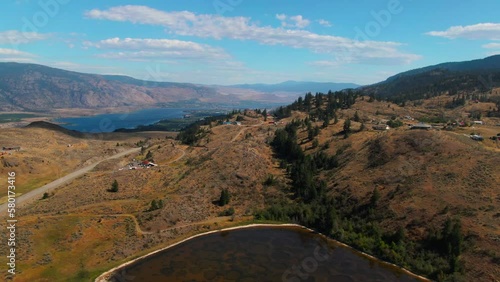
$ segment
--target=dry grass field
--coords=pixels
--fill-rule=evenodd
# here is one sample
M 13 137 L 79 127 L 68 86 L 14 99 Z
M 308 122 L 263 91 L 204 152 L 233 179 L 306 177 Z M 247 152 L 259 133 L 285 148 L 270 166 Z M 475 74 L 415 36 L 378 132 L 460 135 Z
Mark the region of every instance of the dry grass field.
M 22 147 L 21 151 L 3 156 L 0 181 L 5 184 L 7 171 L 16 170 L 19 193 L 35 188 L 81 167 L 132 146 L 149 136 L 149 146 L 144 153 L 102 163 L 89 173 L 53 191 L 50 197 L 20 208 L 17 214 L 18 224 L 18 273 L 13 281 L 87 281 L 124 262 L 197 233 L 250 220 L 254 212 L 264 207 L 268 199 L 285 197 L 287 180 L 269 145 L 278 126 L 264 122 L 262 117 L 245 116 L 241 126 L 225 125 L 206 127 L 209 132 L 197 146 L 186 146 L 165 137 L 164 133 L 144 133 L 109 136 L 104 140 L 79 139 L 46 129 L 0 129 L 0 143 Z M 330 195 L 346 192 L 359 202 L 368 202 L 375 186 L 381 193 L 381 208 L 392 216 L 379 224 L 390 231 L 403 226 L 413 238 L 422 237 L 427 226 L 440 226 L 448 216 L 460 216 L 465 234 L 474 238 L 474 243 L 463 255 L 466 268 L 466 278 L 470 281 L 491 281 L 500 277 L 498 262 L 500 254 L 500 190 L 500 152 L 495 142 L 487 139 L 479 143 L 466 136 L 472 130 L 487 137 L 500 132 L 499 120 L 489 119 L 487 125 L 455 129 L 451 131 L 439 130 L 420 131 L 410 130 L 405 126 L 387 131 L 373 131 L 371 122 L 390 119 L 392 115 L 419 117 L 432 115 L 443 111 L 423 105 L 402 107 L 384 102 L 369 103 L 366 99 L 359 99 L 352 109 L 342 110 L 337 124 L 332 123 L 318 135 L 319 146 L 314 149 L 304 130 L 298 135 L 307 154 L 322 150 L 332 155 L 337 153 L 341 158 L 341 166 L 332 174 L 326 171 L 320 176 L 327 181 Z M 346 139 L 340 134 L 345 118 L 353 116 L 357 110 L 367 129 L 357 132 L 362 123 L 352 122 L 353 133 Z M 131 170 L 126 166 L 133 158 L 143 160 L 148 150 L 158 167 Z M 220 207 L 216 204 L 222 189 L 229 189 L 231 200 L 228 206 Z M 230 206 L 236 211 L 233 217 L 218 216 Z M 276 185 L 268 186 L 262 184 L 270 174 L 276 178 Z M 153 200 L 163 202 L 163 207 L 153 211 L 149 210 Z M 107 192 L 115 179 L 120 188 L 117 193 Z M 284 120 L 285 124 L 295 118 L 306 118 L 304 113 L 294 113 L 292 117 Z M 378 142 L 380 152 L 374 156 L 370 149 L 374 142 Z M 5 265 L 6 259 L 3 255 L 0 264 Z M 460 114 L 451 110 L 445 114 Z M 2 242 L 7 235 L 2 231 Z M 0 252 L 6 251 L 3 243 Z
M 206 144 L 199 147 L 187 147 L 165 137 L 165 133 L 139 133 L 131 135 L 121 134 L 101 140 L 78 139 L 45 129 L 8 129 L 8 135 L 15 136 L 23 150 L 4 157 L 9 163 L 20 162 L 16 166 L 2 168 L 5 179 L 9 168 L 16 171 L 19 188 L 25 191 L 36 187 L 85 165 L 129 147 L 146 137 L 151 137 L 147 142 L 149 146 L 144 153 L 101 163 L 89 173 L 53 191 L 49 198 L 18 208 L 18 274 L 13 281 L 85 281 L 130 258 L 148 252 L 195 233 L 248 220 L 256 209 L 264 207 L 264 194 L 262 183 L 268 174 L 281 174 L 273 160 L 271 149 L 264 143 L 272 136 L 271 125 L 259 125 L 260 120 L 249 118 L 240 126 L 217 126 L 201 143 Z M 131 170 L 126 165 L 134 159 L 143 160 L 147 151 L 151 152 L 157 167 Z M 222 208 L 215 204 L 225 187 L 232 193 L 230 205 Z M 236 209 L 235 218 L 218 216 L 230 206 Z M 153 200 L 163 200 L 163 209 L 148 211 Z M 115 178 L 119 185 L 119 191 L 115 193 L 107 192 Z M 37 141 L 28 137 L 38 133 Z M 48 161 L 52 170 L 43 166 Z

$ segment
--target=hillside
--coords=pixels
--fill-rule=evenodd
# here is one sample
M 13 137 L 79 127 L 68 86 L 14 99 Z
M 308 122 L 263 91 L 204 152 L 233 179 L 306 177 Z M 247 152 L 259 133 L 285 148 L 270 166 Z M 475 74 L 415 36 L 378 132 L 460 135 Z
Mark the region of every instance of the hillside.
M 371 254 L 406 267 L 415 272 L 439 281 L 494 281 L 499 278 L 498 265 L 500 258 L 500 230 L 497 223 L 499 215 L 500 148 L 496 141 L 486 139 L 480 143 L 468 137 L 473 132 L 487 137 L 496 135 L 500 130 L 495 124 L 500 124 L 500 118 L 486 118 L 488 126 L 462 127 L 437 127 L 431 130 L 411 130 L 404 124 L 416 124 L 408 116 L 423 120 L 434 115 L 435 108 L 408 106 L 402 107 L 388 102 L 370 101 L 368 97 L 358 96 L 355 103 L 347 104 L 348 109 L 339 109 L 338 100 L 326 95 L 306 98 L 302 102 L 291 104 L 292 111 L 286 127 L 277 131 L 271 144 L 290 178 L 289 196 L 270 200 L 270 207 L 257 214 L 258 218 L 298 222 Z M 449 112 L 442 107 L 437 110 L 445 116 L 452 116 L 461 110 L 463 118 L 474 103 L 468 103 Z M 373 126 L 392 121 L 398 127 L 385 131 L 374 130 Z M 482 115 L 492 104 L 485 103 L 482 107 Z
M 86 108 L 93 109 L 98 108 L 132 106 L 174 105 L 178 106 L 187 105 L 191 107 L 216 105 L 232 107 L 244 107 L 248 98 L 242 95 L 234 95 L 230 93 L 218 93 L 215 88 L 207 86 L 182 83 L 143 81 L 124 76 L 110 76 L 80 73 L 32 64 L 8 63 L 0 63 L 0 111 L 42 111 L 65 108 Z M 269 99 L 249 101 L 257 104 L 261 101 L 268 103 L 284 103 L 288 100 L 277 97 L 270 97 Z
M 445 63 L 404 72 L 393 76 L 382 82 L 361 88 L 366 95 L 375 95 L 384 98 L 388 98 L 396 102 L 410 101 L 428 98 L 445 94 L 454 95 L 468 93 L 487 93 L 492 89 L 500 86 L 500 54 L 482 59 L 462 62 Z
M 130 259 L 163 247 L 197 233 L 250 222 L 254 219 L 300 223 L 359 249 L 433 279 L 445 281 L 494 281 L 500 277 L 498 270 L 500 230 L 497 223 L 499 215 L 500 149 L 494 140 L 475 141 L 467 136 L 472 132 L 488 137 L 499 133 L 500 118 L 484 118 L 486 125 L 432 129 L 428 131 L 409 130 L 404 124 L 416 124 L 405 116 L 423 120 L 443 112 L 445 116 L 462 116 L 468 124 L 471 120 L 465 113 L 473 109 L 484 113 L 494 104 L 469 101 L 463 106 L 451 109 L 409 105 L 403 107 L 389 102 L 372 100 L 355 92 L 336 92 L 324 95 L 307 95 L 291 105 L 274 113 L 282 119 L 270 117 L 265 120 L 261 112 L 244 111 L 228 117 L 231 122 L 239 121 L 241 125 L 223 124 L 221 120 L 206 120 L 187 130 L 178 137 L 191 145 L 182 144 L 160 133 L 112 134 L 105 141 L 74 138 L 47 124 L 36 127 L 4 130 L 4 144 L 14 136 L 22 150 L 2 158 L 10 165 L 17 165 L 19 172 L 19 189 L 26 191 L 54 177 L 127 147 L 144 146 L 144 152 L 102 163 L 84 176 L 54 190 L 48 196 L 20 209 L 18 241 L 25 247 L 19 249 L 19 268 L 24 269 L 13 281 L 58 281 L 58 277 L 88 280 Z M 157 167 L 128 169 L 133 159 L 142 161 L 149 154 Z M 373 130 L 374 125 L 391 121 L 402 121 L 403 126 L 384 131 Z M 229 205 L 220 208 L 216 202 L 224 188 L 232 195 Z M 107 191 L 115 179 L 120 186 L 117 193 Z M 151 210 L 153 200 L 164 204 Z M 224 216 L 230 207 L 234 209 L 234 216 Z M 37 183 L 29 183 L 28 179 L 36 179 Z

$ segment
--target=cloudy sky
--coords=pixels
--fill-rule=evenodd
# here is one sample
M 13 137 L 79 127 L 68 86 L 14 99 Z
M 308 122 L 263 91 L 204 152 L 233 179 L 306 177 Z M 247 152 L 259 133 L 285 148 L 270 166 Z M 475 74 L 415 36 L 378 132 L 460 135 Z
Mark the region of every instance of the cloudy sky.
M 123 74 L 146 80 L 188 82 L 208 84 L 275 83 L 290 80 L 333 82 L 375 83 L 401 71 L 443 62 L 470 60 L 500 53 L 500 2 L 496 0 L 469 1 L 393 0 L 164 0 L 133 1 L 113 0 L 102 1 L 89 0 L 7 0 L 0 3 L 2 14 L 0 21 L 0 61 L 35 63 L 76 71 L 106 74 Z

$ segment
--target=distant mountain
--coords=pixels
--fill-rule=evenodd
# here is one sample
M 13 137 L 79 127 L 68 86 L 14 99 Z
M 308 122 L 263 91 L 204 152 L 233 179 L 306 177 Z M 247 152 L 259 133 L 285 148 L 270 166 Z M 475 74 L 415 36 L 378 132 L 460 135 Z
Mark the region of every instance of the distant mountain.
M 367 94 L 372 94 L 398 101 L 423 99 L 443 94 L 455 94 L 476 92 L 483 93 L 500 86 L 500 54 L 482 59 L 462 62 L 454 62 L 444 63 L 408 71 L 395 75 L 382 82 L 360 88 Z
M 216 87 L 186 83 L 161 82 L 145 81 L 126 76 L 86 74 L 34 64 L 10 63 L 0 63 L 0 111 L 43 111 L 60 108 L 98 108 L 128 106 L 143 106 L 172 105 L 178 107 L 196 106 L 207 107 L 241 107 L 280 104 L 288 103 L 291 99 L 270 95 L 262 95 L 262 93 L 247 95 L 247 89 L 237 95 L 227 91 L 221 92 Z
M 470 72 L 485 73 L 499 71 L 500 69 L 500 55 L 495 55 L 482 59 L 478 59 L 469 61 L 459 62 L 451 62 L 438 64 L 408 71 L 404 72 L 388 78 L 387 81 L 389 81 L 406 76 L 416 75 L 438 69 L 459 72 Z
M 318 92 L 326 93 L 330 90 L 335 91 L 341 90 L 349 88 L 356 88 L 360 86 L 360 85 L 349 83 L 318 82 L 287 81 L 282 83 L 274 84 L 246 84 L 232 85 L 231 87 L 237 88 L 248 89 L 270 93 L 277 93 L 284 92 L 299 93 L 301 94 L 309 92 L 315 93 Z

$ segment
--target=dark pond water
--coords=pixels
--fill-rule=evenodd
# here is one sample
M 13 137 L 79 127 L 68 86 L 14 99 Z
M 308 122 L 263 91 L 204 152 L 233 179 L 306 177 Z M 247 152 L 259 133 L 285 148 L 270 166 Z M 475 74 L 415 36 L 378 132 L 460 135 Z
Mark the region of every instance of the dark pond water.
M 188 109 L 160 108 L 153 108 L 149 109 L 145 109 L 128 113 L 123 113 L 103 114 L 99 115 L 69 118 L 62 118 L 54 120 L 59 123 L 64 127 L 71 130 L 75 130 L 83 132 L 99 133 L 102 132 L 111 132 L 119 128 L 128 128 L 126 129 L 134 128 L 140 125 L 149 125 L 164 119 L 179 118 L 183 117 Z
M 341 246 L 316 234 L 298 227 L 255 227 L 214 233 L 192 239 L 137 262 L 122 270 L 110 281 L 259 281 L 285 281 L 289 282 L 308 281 L 333 281 L 337 282 L 360 281 L 420 281 L 397 269 L 367 258 L 352 250 Z

